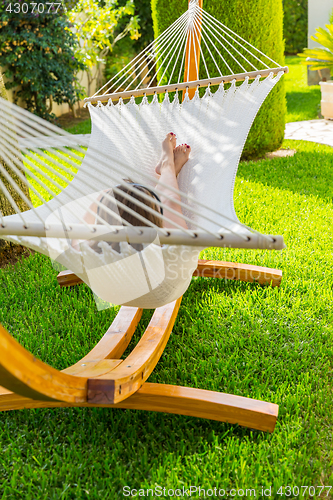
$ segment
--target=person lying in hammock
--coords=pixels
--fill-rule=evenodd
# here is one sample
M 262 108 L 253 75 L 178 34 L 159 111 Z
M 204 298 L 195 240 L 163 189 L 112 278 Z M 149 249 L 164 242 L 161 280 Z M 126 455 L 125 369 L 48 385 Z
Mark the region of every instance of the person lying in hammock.
M 156 215 L 137 205 L 137 204 L 111 189 L 105 190 L 105 193 L 110 196 L 101 195 L 99 207 L 95 201 L 90 207 L 91 212 L 96 213 L 110 225 L 120 225 L 119 219 L 103 209 L 102 205 L 114 212 L 118 212 L 120 217 L 133 226 L 150 226 L 130 213 L 116 203 L 119 202 L 154 224 L 159 227 L 174 228 L 173 222 L 186 229 L 187 229 L 186 222 L 183 220 L 181 206 L 177 203 L 181 200 L 179 194 L 172 192 L 169 187 L 179 190 L 177 176 L 189 158 L 191 150 L 190 146 L 186 144 L 176 146 L 176 135 L 170 132 L 162 142 L 162 152 L 161 157 L 155 169 L 156 173 L 159 177 L 156 187 L 159 190 L 160 198 L 154 191 L 147 187 L 133 182 L 129 180 L 124 180 L 124 184 L 118 185 L 117 188 L 121 191 L 127 194 L 156 211 Z M 96 219 L 93 213 L 87 212 L 83 219 L 89 224 L 102 224 L 98 219 L 96 223 Z M 139 195 L 131 189 L 131 185 L 140 191 L 151 197 L 151 201 L 144 198 Z M 99 241 L 95 241 L 90 245 L 98 254 L 102 251 L 98 245 Z M 79 251 L 78 241 L 73 239 L 72 247 Z M 164 210 L 157 204 L 155 200 L 160 201 L 164 206 Z M 160 214 L 171 220 L 170 222 L 165 220 L 158 215 Z M 119 244 L 111 244 L 115 249 L 119 250 Z M 132 245 L 134 248 L 141 249 L 142 245 Z M 174 210 L 177 214 L 170 211 L 168 209 Z

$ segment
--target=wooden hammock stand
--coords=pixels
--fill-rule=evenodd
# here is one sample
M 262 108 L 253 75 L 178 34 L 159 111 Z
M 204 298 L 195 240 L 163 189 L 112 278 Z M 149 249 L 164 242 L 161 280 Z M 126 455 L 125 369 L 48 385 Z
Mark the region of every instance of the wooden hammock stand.
M 130 355 L 125 359 L 120 359 L 129 344 L 142 315 L 142 309 L 123 306 L 108 330 L 92 351 L 74 365 L 62 371 L 57 370 L 37 359 L 25 349 L 0 325 L 0 386 L 0 411 L 29 408 L 80 407 L 100 407 L 138 409 L 186 415 L 231 423 L 264 431 L 273 432 L 278 414 L 278 405 L 239 396 L 192 388 L 146 382 L 161 356 L 166 345 L 176 319 L 182 297 L 166 306 L 156 309 L 144 334 Z M 278 270 L 248 265 L 225 262 L 200 260 L 194 276 L 234 279 L 279 287 L 283 273 Z M 64 271 L 58 275 L 59 286 L 74 286 L 82 281 L 70 271 Z M 198 75 L 195 70 L 193 50 L 197 50 L 197 59 L 200 55 L 199 48 L 192 45 L 191 51 L 187 50 L 187 55 L 191 60 L 191 68 L 189 80 L 198 80 Z M 202 0 L 198 3 L 202 7 Z
M 0 325 L 0 384 L 7 388 L 0 387 L 0 411 L 28 408 L 79 407 L 103 407 L 137 409 L 179 414 L 204 418 L 231 423 L 264 431 L 273 432 L 278 414 L 278 405 L 243 397 L 192 388 L 146 382 L 162 354 L 174 325 L 182 298 L 180 298 L 170 304 L 156 309 L 144 334 L 130 355 L 125 360 L 119 359 L 127 347 L 141 318 L 142 309 L 123 306 L 108 330 L 92 351 L 74 365 L 62 371 L 58 371 L 37 359 L 25 349 Z M 206 261 L 200 260 L 194 276 L 235 279 L 279 286 L 282 276 L 282 271 L 262 267 L 215 261 Z M 58 275 L 58 281 L 61 286 L 72 286 L 82 281 L 70 271 L 64 271 Z

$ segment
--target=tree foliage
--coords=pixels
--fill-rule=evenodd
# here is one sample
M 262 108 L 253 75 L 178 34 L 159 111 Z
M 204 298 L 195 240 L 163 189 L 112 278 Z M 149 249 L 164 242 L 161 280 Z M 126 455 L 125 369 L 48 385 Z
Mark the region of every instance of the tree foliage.
M 131 40 L 128 36 L 119 41 L 113 49 L 113 51 L 108 53 L 104 73 L 105 79 L 109 80 L 119 72 L 124 67 L 154 39 L 153 24 L 151 14 L 151 0 L 135 0 L 135 5 L 134 14 L 136 17 L 140 27 L 140 37 L 135 40 Z M 126 4 L 127 0 L 118 0 L 118 5 L 122 6 Z M 119 28 L 121 31 L 125 26 L 125 21 Z
M 85 66 L 75 58 L 74 49 L 77 42 L 75 37 L 69 28 L 69 21 L 61 6 L 56 13 L 54 8 L 50 10 L 46 0 L 38 0 L 39 4 L 45 6 L 43 13 L 41 7 L 33 12 L 31 4 L 27 4 L 30 8 L 25 14 L 21 8 L 16 13 L 12 12 L 14 5 L 10 0 L 2 0 L 0 7 L 0 67 L 4 68 L 4 74 L 7 80 L 5 88 L 14 90 L 14 100 L 22 99 L 27 109 L 47 119 L 53 118 L 51 111 L 53 101 L 59 104 L 66 102 L 71 105 L 80 98 L 80 89 L 75 85 L 77 72 Z
M 286 54 L 295 54 L 303 50 L 307 45 L 308 21 L 308 0 L 283 0 L 283 9 L 284 13 L 283 28 L 283 34 L 285 41 L 285 50 Z
M 30 200 L 29 193 L 29 189 L 27 183 L 23 182 L 21 178 L 5 164 L 0 152 L 0 164 L 1 168 L 0 177 L 1 182 L 19 208 L 21 212 L 25 211 L 29 208 L 17 191 L 2 172 L 7 171 L 11 177 L 19 187 L 29 201 Z M 0 214 L 3 216 L 11 215 L 16 213 L 13 206 L 5 195 L 2 188 L 0 190 Z M 0 72 L 0 97 L 7 100 L 7 94 L 1 71 Z M 6 241 L 0 238 L 0 253 L 8 249 L 13 248 L 13 244 Z
M 310 70 L 321 70 L 326 68 L 330 69 L 332 77 L 333 75 L 333 23 L 326 25 L 326 29 L 320 28 L 316 30 L 315 36 L 311 36 L 311 39 L 324 47 L 322 48 L 318 47 L 311 49 L 305 48 L 303 53 L 297 54 L 303 59 L 303 63 L 310 66 Z M 331 17 L 331 23 L 333 20 L 333 14 Z
M 105 62 L 107 54 L 112 52 L 116 43 L 128 36 L 132 40 L 137 40 L 140 36 L 138 18 L 135 14 L 135 6 L 133 0 L 126 0 L 123 5 L 119 5 L 117 0 L 106 0 L 102 3 L 97 0 L 78 0 L 73 9 L 68 12 L 68 16 L 71 22 L 71 28 L 77 39 L 78 43 L 75 49 L 75 56 L 84 66 L 88 76 L 88 94 L 90 95 L 90 88 L 93 81 L 97 78 L 97 86 L 102 84 L 101 65 Z

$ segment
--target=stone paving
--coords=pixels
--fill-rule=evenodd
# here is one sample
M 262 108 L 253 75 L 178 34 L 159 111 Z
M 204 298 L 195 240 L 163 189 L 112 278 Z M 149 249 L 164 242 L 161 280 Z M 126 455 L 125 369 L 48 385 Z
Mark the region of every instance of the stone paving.
M 285 129 L 285 139 L 304 140 L 318 143 L 327 145 L 333 147 L 333 120 L 317 119 L 315 120 L 303 121 L 287 123 Z

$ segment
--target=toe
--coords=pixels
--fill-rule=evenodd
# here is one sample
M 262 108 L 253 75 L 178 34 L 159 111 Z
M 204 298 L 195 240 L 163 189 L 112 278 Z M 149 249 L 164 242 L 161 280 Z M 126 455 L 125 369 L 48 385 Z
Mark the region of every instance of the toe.
M 167 134 L 166 137 L 167 139 L 172 140 L 176 140 L 176 135 L 172 132 L 171 132 Z

